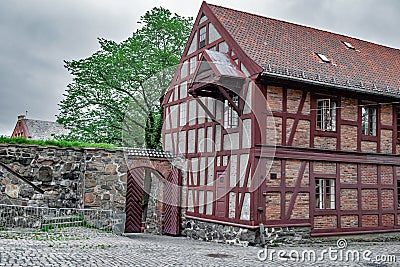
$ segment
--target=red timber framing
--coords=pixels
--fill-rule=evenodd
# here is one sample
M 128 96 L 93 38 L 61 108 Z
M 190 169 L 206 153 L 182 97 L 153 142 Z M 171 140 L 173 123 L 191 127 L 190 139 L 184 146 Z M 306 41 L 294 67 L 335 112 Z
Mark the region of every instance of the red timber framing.
M 254 147 L 255 141 L 261 139 L 253 129 L 257 126 L 251 122 L 251 129 L 246 130 L 251 132 L 250 144 L 244 148 L 241 141 L 236 148 L 231 150 L 224 149 L 224 136 L 237 135 L 239 140 L 243 140 L 243 121 L 254 121 L 254 113 L 243 113 L 244 107 L 243 97 L 248 94 L 248 84 L 246 76 L 263 70 L 247 57 L 243 51 L 233 40 L 211 11 L 204 2 L 196 19 L 186 48 L 183 53 L 178 70 L 175 74 L 174 81 L 164 99 L 166 126 L 164 130 L 164 149 L 177 152 L 180 145 L 181 152 L 189 161 L 189 170 L 186 174 L 187 197 L 185 204 L 189 206 L 186 212 L 186 217 L 251 228 L 256 228 L 262 219 L 258 217 L 259 204 L 250 185 L 255 166 Z M 199 74 L 200 64 L 205 61 L 212 62 L 216 60 L 211 55 L 214 51 L 224 53 L 231 63 L 233 75 L 226 75 L 216 64 L 210 64 L 211 78 L 216 78 L 202 83 L 202 78 L 208 74 L 203 72 Z M 227 128 L 223 126 L 224 114 L 216 110 L 218 105 L 223 105 L 225 99 L 238 115 L 239 122 L 237 127 Z M 225 172 L 225 192 L 218 201 L 224 204 L 224 211 L 217 210 L 218 175 Z M 204 47 L 198 49 L 199 37 L 199 29 L 206 27 L 206 41 Z M 202 142 L 207 138 L 217 145 L 215 150 L 208 150 L 206 142 Z M 214 40 L 210 40 L 210 28 L 215 28 L 219 37 Z M 226 88 L 222 85 L 225 80 L 233 81 L 234 90 Z M 207 167 L 202 171 L 198 171 L 205 160 Z M 186 95 L 181 93 L 182 86 L 189 91 Z M 183 116 L 187 121 L 182 125 L 178 125 Z M 190 51 L 191 41 L 196 47 L 195 51 Z M 193 58 L 197 59 L 195 67 L 190 65 Z M 233 96 L 239 96 L 238 104 L 233 101 Z M 217 99 L 210 109 L 210 99 Z M 183 131 L 184 141 L 178 138 Z M 186 110 L 182 110 L 182 104 L 186 104 Z M 235 171 L 231 171 L 233 165 L 237 166 Z M 190 138 L 191 131 L 195 133 L 194 137 Z M 172 121 L 175 113 L 177 122 Z M 190 110 L 195 106 L 195 114 Z M 239 168 L 242 172 L 239 178 Z M 236 179 L 233 185 L 231 179 Z M 191 100 L 198 104 L 191 104 Z M 237 174 L 237 178 L 230 177 Z
M 184 174 L 187 191 L 185 203 L 189 206 L 186 211 L 186 217 L 200 220 L 256 229 L 261 222 L 267 227 L 311 226 L 312 236 L 400 231 L 397 182 L 400 165 L 397 114 L 396 103 L 400 100 L 390 97 L 362 94 L 331 88 L 260 75 L 263 70 L 247 56 L 213 14 L 207 4 L 203 3 L 180 62 L 181 66 L 175 74 L 174 81 L 164 99 L 166 126 L 164 130 L 164 146 L 166 150 L 178 151 L 180 147 L 183 156 L 189 160 L 189 172 Z M 240 71 L 246 74 L 267 99 L 271 110 L 271 115 L 261 108 L 263 99 L 258 98 L 251 101 L 252 112 L 244 114 L 241 98 L 238 105 L 232 100 L 232 93 L 216 82 L 211 85 L 199 82 L 200 61 L 213 61 L 206 50 L 215 50 L 227 55 Z M 226 100 L 240 116 L 239 127 L 222 129 L 223 113 L 218 114 L 215 102 L 210 108 L 210 99 Z M 316 189 L 316 179 L 325 179 L 333 182 L 330 188 L 334 196 L 334 207 L 330 209 L 317 208 Z M 224 136 L 238 134 L 241 141 L 245 119 L 252 119 L 250 147 L 243 147 L 241 143 L 234 149 L 224 149 Z M 367 106 L 376 107 L 376 134 L 370 135 L 363 134 L 363 108 Z M 325 100 L 336 105 L 329 112 L 330 128 L 321 130 L 317 118 L 321 113 L 318 106 L 318 100 Z M 208 34 L 212 23 L 220 37 L 211 42 L 207 33 L 204 47 L 198 48 L 200 28 L 205 27 Z M 243 172 L 235 186 L 229 184 L 231 164 L 237 164 L 236 172 Z M 216 196 L 218 187 L 225 187 L 227 192 L 221 199 L 218 208 Z M 273 117 L 273 125 L 276 136 L 271 140 L 267 120 Z M 218 144 L 219 148 L 211 151 L 207 149 L 207 138 Z M 248 217 L 240 216 L 247 200 L 250 204 Z M 247 185 L 259 178 L 264 182 L 257 189 Z M 220 76 L 216 67 L 211 65 L 213 79 Z M 246 165 L 240 166 L 240 157 L 247 154 Z M 219 51 L 223 42 L 229 47 L 224 51 Z M 190 66 L 191 58 L 196 58 L 196 66 Z M 194 118 L 180 125 L 180 119 Z M 224 182 L 217 180 L 222 175 L 226 175 Z M 208 167 L 202 170 L 202 159 Z M 213 203 L 207 204 L 209 195 Z M 195 49 L 191 49 L 193 39 Z
M 368 95 L 352 95 L 345 92 L 329 92 L 324 88 L 320 88 L 278 81 L 263 81 L 265 91 L 272 90 L 279 91 L 281 103 L 280 107 L 272 110 L 279 129 L 279 141 L 275 144 L 260 144 L 254 155 L 265 162 L 268 156 L 275 150 L 274 162 L 279 166 L 280 176 L 280 183 L 270 186 L 267 175 L 267 185 L 264 189 L 263 195 L 267 197 L 267 210 L 269 196 L 279 196 L 280 213 L 273 219 L 264 221 L 267 226 L 311 226 L 313 236 L 400 231 L 397 182 L 400 169 L 400 157 L 396 153 L 398 143 L 397 137 L 396 99 L 379 98 L 375 97 L 373 103 Z M 337 103 L 336 122 L 336 131 L 317 131 L 317 99 L 328 98 Z M 334 179 L 335 209 L 316 209 L 316 179 Z M 362 134 L 362 109 L 366 106 L 377 107 L 376 136 L 370 136 Z M 288 186 L 288 172 L 292 171 L 290 165 L 296 165 L 297 171 L 295 182 Z M 290 215 L 301 210 L 303 205 L 304 217 Z M 300 138 L 306 139 L 303 143 L 295 145 L 293 141 Z M 310 123 L 302 128 L 298 126 L 301 121 Z M 309 110 L 302 112 L 308 100 Z M 297 97 L 296 104 L 288 99 Z M 304 178 L 309 179 L 309 183 L 304 183 Z M 308 196 L 309 201 L 304 201 L 304 196 Z M 270 173 L 277 171 L 271 168 Z M 310 172 L 305 175 L 305 169 Z

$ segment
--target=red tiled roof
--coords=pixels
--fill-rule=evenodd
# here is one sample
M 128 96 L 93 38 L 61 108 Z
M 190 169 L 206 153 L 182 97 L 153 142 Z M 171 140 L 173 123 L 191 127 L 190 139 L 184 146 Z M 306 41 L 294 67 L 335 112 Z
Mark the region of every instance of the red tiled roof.
M 218 19 L 247 55 L 267 72 L 308 79 L 317 80 L 354 87 L 400 94 L 400 50 L 379 45 L 346 36 L 261 16 L 208 4 L 210 8 Z M 315 53 L 325 54 L 332 63 L 323 63 Z M 356 50 L 349 49 L 345 46 L 344 41 L 351 43 Z

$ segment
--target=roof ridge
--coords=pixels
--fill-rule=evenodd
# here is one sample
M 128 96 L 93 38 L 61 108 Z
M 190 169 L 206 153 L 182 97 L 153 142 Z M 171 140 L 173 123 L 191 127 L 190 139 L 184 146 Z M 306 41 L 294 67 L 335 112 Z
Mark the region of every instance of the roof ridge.
M 344 34 L 331 31 L 322 29 L 318 29 L 318 28 L 301 24 L 293 22 L 287 21 L 281 19 L 273 18 L 266 16 L 258 14 L 251 13 L 247 11 L 238 10 L 236 9 L 218 5 L 212 4 L 210 4 L 206 2 L 207 5 L 215 7 L 233 11 L 246 14 L 253 16 L 259 17 L 265 19 L 273 20 L 279 22 L 310 29 L 335 35 L 340 36 L 354 40 L 356 40 L 387 48 L 395 50 L 400 52 L 400 48 L 397 48 L 386 45 L 379 44 L 374 42 L 361 39 L 356 37 L 352 37 Z
M 57 121 L 42 120 L 38 119 L 33 119 L 25 118 L 24 120 L 36 121 L 45 122 L 58 123 Z

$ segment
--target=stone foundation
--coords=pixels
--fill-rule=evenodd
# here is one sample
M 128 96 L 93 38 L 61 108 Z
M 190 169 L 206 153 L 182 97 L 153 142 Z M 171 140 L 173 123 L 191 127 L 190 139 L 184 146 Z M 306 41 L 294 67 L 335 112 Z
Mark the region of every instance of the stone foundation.
M 335 243 L 340 239 L 344 239 L 353 242 L 400 242 L 400 232 L 367 234 L 341 235 L 325 237 L 310 237 L 310 227 L 264 227 L 263 236 L 260 235 L 260 228 L 256 229 L 248 229 L 236 227 L 190 219 L 185 221 L 182 225 L 182 235 L 197 240 L 209 241 L 241 246 L 262 246 L 266 245 L 270 246 L 287 245 L 297 245 L 313 243 Z
M 266 245 L 289 244 L 303 244 L 311 242 L 310 235 L 310 228 L 306 227 L 279 227 L 271 228 L 265 227 L 262 236 L 260 233 L 260 228 L 256 229 L 249 229 L 213 223 L 205 222 L 197 220 L 186 220 L 182 226 L 182 235 L 195 239 L 242 246 L 255 245 Z

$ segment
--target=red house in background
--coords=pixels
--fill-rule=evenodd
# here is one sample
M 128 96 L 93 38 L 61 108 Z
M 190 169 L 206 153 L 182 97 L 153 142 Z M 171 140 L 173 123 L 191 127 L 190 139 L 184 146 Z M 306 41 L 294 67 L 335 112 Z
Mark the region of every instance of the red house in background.
M 181 153 L 188 160 L 184 177 L 183 203 L 186 207 L 184 218 L 190 220 L 255 229 L 261 223 L 268 227 L 309 227 L 312 236 L 400 231 L 400 144 L 398 139 L 400 131 L 400 50 L 391 48 L 345 36 L 209 4 L 203 2 L 170 89 L 164 99 L 165 116 L 164 149 L 177 154 Z
M 20 115 L 17 122 L 12 134 L 11 138 L 16 138 L 20 137 L 32 140 L 51 140 L 55 138 L 55 136 L 68 134 L 68 130 L 67 130 L 60 124 L 56 122 L 38 120 L 26 119 L 25 115 Z

